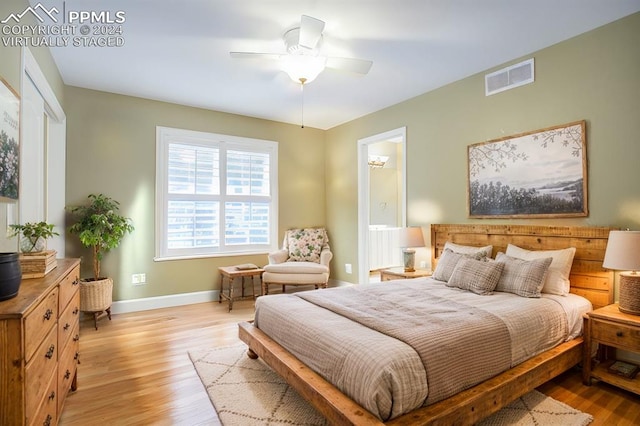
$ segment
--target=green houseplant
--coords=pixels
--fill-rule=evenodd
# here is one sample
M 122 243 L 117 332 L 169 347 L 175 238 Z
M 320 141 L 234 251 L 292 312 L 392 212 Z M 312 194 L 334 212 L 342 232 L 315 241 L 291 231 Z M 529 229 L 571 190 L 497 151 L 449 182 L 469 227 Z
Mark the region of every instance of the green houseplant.
M 80 307 L 82 311 L 93 313 L 94 317 L 95 328 L 97 329 L 97 317 L 105 310 L 110 320 L 111 318 L 110 308 L 112 303 L 113 280 L 109 277 L 101 277 L 101 264 L 104 254 L 118 247 L 126 234 L 132 232 L 134 228 L 130 219 L 119 214 L 119 203 L 111 198 L 101 194 L 90 194 L 88 204 L 67 208 L 76 221 L 69 229 L 69 233 L 77 235 L 81 243 L 92 251 L 93 278 L 80 280 Z
M 10 237 L 21 235 L 20 248 L 22 252 L 28 253 L 43 252 L 46 248 L 46 240 L 52 237 L 60 234 L 54 231 L 54 225 L 43 221 L 40 222 L 29 222 L 22 224 L 15 224 L 9 225 L 13 232 L 11 233 Z
M 71 234 L 76 234 L 83 245 L 92 250 L 94 280 L 101 279 L 101 262 L 104 255 L 111 250 L 117 248 L 126 234 L 134 230 L 131 220 L 119 214 L 119 202 L 102 194 L 89 194 L 89 204 L 69 208 L 70 213 L 75 217 L 76 221 L 69 229 Z

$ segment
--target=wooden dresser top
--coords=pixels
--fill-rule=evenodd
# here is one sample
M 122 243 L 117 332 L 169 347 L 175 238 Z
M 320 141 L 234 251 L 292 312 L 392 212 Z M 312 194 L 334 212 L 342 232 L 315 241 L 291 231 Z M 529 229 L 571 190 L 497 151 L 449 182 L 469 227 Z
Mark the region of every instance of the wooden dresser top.
M 80 263 L 80 259 L 70 258 L 65 259 L 57 259 L 57 267 L 50 272 L 45 277 L 39 278 L 23 279 L 20 286 L 18 294 L 13 298 L 4 301 L 0 301 L 0 320 L 10 318 L 19 318 L 24 316 L 35 306 L 37 302 L 45 298 L 58 282 Z

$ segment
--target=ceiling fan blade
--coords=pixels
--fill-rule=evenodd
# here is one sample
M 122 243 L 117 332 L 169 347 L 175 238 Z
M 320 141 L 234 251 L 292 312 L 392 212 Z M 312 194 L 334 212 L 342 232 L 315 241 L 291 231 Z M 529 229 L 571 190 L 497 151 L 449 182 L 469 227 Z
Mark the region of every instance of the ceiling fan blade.
M 341 70 L 348 71 L 360 74 L 367 74 L 371 68 L 373 63 L 372 61 L 353 58 L 327 57 L 326 67 Z
M 244 59 L 262 59 L 279 60 L 282 55 L 273 53 L 269 53 L 247 52 L 230 52 L 230 56 L 233 58 Z
M 299 35 L 299 40 L 298 44 L 306 48 L 311 49 L 315 48 L 322 35 L 325 26 L 325 22 L 315 18 L 302 14 Z

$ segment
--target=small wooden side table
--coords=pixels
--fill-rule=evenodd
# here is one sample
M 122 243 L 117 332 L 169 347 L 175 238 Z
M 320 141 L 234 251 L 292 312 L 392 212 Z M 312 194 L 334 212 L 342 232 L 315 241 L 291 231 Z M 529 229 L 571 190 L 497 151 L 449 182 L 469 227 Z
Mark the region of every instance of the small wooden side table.
M 233 306 L 234 296 L 234 285 L 233 285 L 235 278 L 241 278 L 241 298 L 249 297 L 250 296 L 245 296 L 245 278 L 249 277 L 251 280 L 251 293 L 250 297 L 254 298 L 256 296 L 254 288 L 254 277 L 258 277 L 260 284 L 259 288 L 261 288 L 261 276 L 264 271 L 262 268 L 250 269 L 237 269 L 236 266 L 225 266 L 217 268 L 220 274 L 220 283 L 219 304 L 224 299 L 228 300 L 229 304 L 228 310 L 231 311 Z M 225 281 L 227 284 L 227 294 L 225 294 Z
M 401 279 L 409 279 L 423 277 L 427 277 L 432 275 L 432 271 L 423 269 L 417 269 L 412 272 L 405 272 L 403 267 L 394 267 L 380 270 L 380 277 L 381 281 L 387 281 Z
M 591 379 L 594 378 L 634 393 L 640 394 L 640 377 L 630 379 L 616 374 L 608 370 L 609 365 L 616 361 L 614 349 L 621 349 L 632 352 L 640 353 L 640 316 L 627 314 L 619 311 L 617 303 L 588 312 L 584 317 L 584 338 L 585 342 L 583 356 L 583 382 L 587 385 L 591 385 Z M 596 342 L 602 346 L 601 357 L 595 365 L 592 361 L 592 352 Z

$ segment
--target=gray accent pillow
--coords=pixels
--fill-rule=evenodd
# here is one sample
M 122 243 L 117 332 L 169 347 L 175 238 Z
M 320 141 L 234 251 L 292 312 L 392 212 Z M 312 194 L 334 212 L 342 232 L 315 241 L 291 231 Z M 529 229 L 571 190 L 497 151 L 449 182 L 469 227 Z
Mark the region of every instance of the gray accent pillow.
M 485 252 L 479 252 L 472 254 L 464 254 L 456 253 L 450 249 L 446 248 L 443 252 L 439 259 L 432 277 L 437 280 L 447 282 L 450 278 L 459 260 L 465 258 L 471 258 L 477 260 L 482 260 L 487 258 Z
M 516 294 L 520 296 L 537 298 L 541 297 L 541 291 L 544 285 L 547 272 L 552 261 L 552 257 L 536 259 L 528 261 L 512 257 L 500 252 L 496 257 L 495 263 L 504 263 L 504 268 L 501 277 L 494 291 L 508 292 Z
M 475 254 L 479 252 L 485 252 L 487 258 L 491 258 L 492 254 L 493 246 L 489 245 L 481 247 L 462 245 L 454 243 L 447 241 L 445 243 L 444 250 L 449 249 L 457 253 L 464 254 Z
M 480 295 L 491 295 L 499 280 L 504 267 L 504 263 L 494 262 L 489 262 L 466 258 L 459 260 L 446 286 L 455 287 L 473 292 Z

